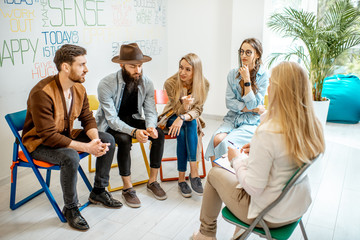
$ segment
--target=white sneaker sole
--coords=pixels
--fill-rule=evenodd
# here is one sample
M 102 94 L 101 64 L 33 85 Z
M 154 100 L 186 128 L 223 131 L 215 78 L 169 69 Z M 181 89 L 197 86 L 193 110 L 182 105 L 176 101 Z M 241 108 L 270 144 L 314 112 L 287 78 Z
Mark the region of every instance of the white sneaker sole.
M 180 186 L 178 186 L 178 189 L 182 196 L 186 198 L 190 198 L 192 195 L 192 193 L 188 193 L 188 194 L 182 192 Z
M 141 207 L 141 202 L 140 204 L 136 204 L 128 203 L 123 195 L 122 194 L 122 199 L 123 199 L 125 204 L 132 208 L 137 208 Z
M 191 189 L 195 192 L 196 195 L 201 196 L 203 195 L 203 193 L 197 192 L 192 186 L 191 181 L 192 177 L 191 179 L 191 174 L 189 174 L 189 178 L 190 184 Z
M 154 197 L 158 200 L 166 200 L 167 199 L 167 195 L 165 193 L 165 195 L 161 197 L 162 196 L 157 196 L 157 195 L 153 193 L 154 192 L 150 190 L 152 189 L 147 188 L 147 192 L 148 191 L 153 194 Z
M 192 187 L 193 192 L 197 195 L 199 196 L 203 196 L 203 193 L 196 192 Z

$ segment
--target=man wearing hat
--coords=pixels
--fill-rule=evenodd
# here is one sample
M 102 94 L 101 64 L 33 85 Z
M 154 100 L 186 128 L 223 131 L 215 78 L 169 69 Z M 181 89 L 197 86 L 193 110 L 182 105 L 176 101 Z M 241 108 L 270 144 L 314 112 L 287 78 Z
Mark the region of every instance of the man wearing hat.
M 150 152 L 150 177 L 146 188 L 153 193 L 154 197 L 160 200 L 165 200 L 167 197 L 164 191 L 156 180 L 161 163 L 164 147 L 164 135 L 161 129 L 157 127 L 157 112 L 155 106 L 153 84 L 149 78 L 142 73 L 142 64 L 151 60 L 151 57 L 144 55 L 136 43 L 121 45 L 120 54 L 112 58 L 112 62 L 120 64 L 120 70 L 107 76 L 100 81 L 98 88 L 98 96 L 100 104 L 96 117 L 99 130 L 108 132 L 113 135 L 118 146 L 117 160 L 120 174 L 124 185 L 122 193 L 122 197 L 128 206 L 136 208 L 141 206 L 141 203 L 137 196 L 135 191 L 132 186 L 130 173 L 131 161 L 130 152 L 132 144 L 132 138 L 136 138 L 139 142 L 144 143 L 150 140 L 152 144 Z M 143 111 L 145 119 L 142 116 Z

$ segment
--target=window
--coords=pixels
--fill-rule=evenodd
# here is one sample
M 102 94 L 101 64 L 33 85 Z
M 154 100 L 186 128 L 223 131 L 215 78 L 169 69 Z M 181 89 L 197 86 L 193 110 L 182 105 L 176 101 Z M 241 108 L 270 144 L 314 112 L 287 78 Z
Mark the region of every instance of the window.
M 359 76 L 360 78 L 360 45 L 357 45 L 357 46 L 344 53 L 337 59 L 335 63 L 337 67 L 335 68 L 334 73 L 335 74 L 355 74 Z M 334 3 L 338 0 L 318 0 L 318 16 L 321 16 L 322 13 L 326 12 L 329 5 Z M 358 0 L 350 0 L 350 2 L 360 10 L 360 1 Z M 358 27 L 358 32 L 360 32 L 360 23 Z
M 264 52 L 263 57 L 265 65 L 267 65 L 272 53 L 279 53 L 286 52 L 293 46 L 297 46 L 301 45 L 301 41 L 296 41 L 294 42 L 292 38 L 282 38 L 279 34 L 274 32 L 267 27 L 267 23 L 270 16 L 275 13 L 283 11 L 285 7 L 290 7 L 298 10 L 302 9 L 306 11 L 317 12 L 317 6 L 316 1 L 310 0 L 271 0 L 269 1 L 265 1 L 265 8 L 264 12 L 265 16 L 264 29 Z M 277 65 L 275 64 L 283 60 L 280 59 L 272 64 L 271 68 Z M 294 57 L 290 60 L 295 61 L 299 61 L 298 57 Z

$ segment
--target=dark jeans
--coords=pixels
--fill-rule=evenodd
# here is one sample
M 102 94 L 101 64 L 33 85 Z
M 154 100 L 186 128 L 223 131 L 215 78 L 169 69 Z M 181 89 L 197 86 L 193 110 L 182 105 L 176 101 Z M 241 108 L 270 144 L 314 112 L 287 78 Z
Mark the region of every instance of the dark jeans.
M 117 160 L 118 162 L 119 172 L 121 176 L 131 176 L 131 159 L 130 152 L 132 145 L 132 137 L 128 134 L 115 131 L 110 128 L 106 131 L 114 137 L 116 142 L 118 146 Z M 160 168 L 164 149 L 164 133 L 160 128 L 156 128 L 158 132 L 158 138 L 156 139 L 149 137 L 149 139 L 152 143 L 150 153 L 150 168 Z M 146 129 L 145 122 L 146 121 L 142 120 L 132 119 L 126 123 L 138 129 Z
M 44 145 L 40 145 L 30 155 L 35 159 L 55 164 L 60 165 L 60 180 L 63 193 L 64 203 L 66 208 L 72 208 L 78 206 L 78 199 L 76 187 L 77 181 L 77 172 L 80 160 L 78 152 L 76 150 L 69 148 L 52 148 Z M 114 155 L 115 147 L 114 138 L 109 134 L 105 132 L 99 132 L 99 137 L 103 143 L 111 143 L 109 150 L 106 154 L 96 159 L 96 172 L 95 176 L 94 187 L 103 188 L 107 187 L 109 182 L 109 173 Z M 84 132 L 83 132 L 74 140 L 82 142 L 90 142 L 90 140 Z

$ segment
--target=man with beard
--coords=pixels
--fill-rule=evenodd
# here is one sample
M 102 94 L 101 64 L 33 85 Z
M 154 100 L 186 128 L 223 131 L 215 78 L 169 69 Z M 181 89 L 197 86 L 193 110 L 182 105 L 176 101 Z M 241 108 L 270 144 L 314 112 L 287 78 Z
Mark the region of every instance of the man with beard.
M 147 185 L 147 189 L 159 200 L 164 200 L 168 197 L 157 181 L 158 168 L 160 168 L 164 147 L 164 135 L 161 129 L 157 127 L 157 114 L 154 99 L 154 89 L 153 84 L 149 78 L 142 73 L 142 64 L 151 60 L 151 57 L 144 55 L 136 43 L 126 44 L 121 46 L 119 55 L 112 58 L 112 62 L 120 64 L 120 70 L 107 76 L 100 81 L 98 88 L 98 96 L 100 104 L 96 117 L 99 129 L 107 132 L 113 135 L 118 146 L 117 160 L 120 174 L 123 181 L 123 187 L 122 196 L 125 202 L 128 206 L 136 208 L 142 206 L 131 183 L 130 171 L 131 165 L 130 151 L 132 146 L 132 138 L 136 138 L 139 142 L 144 143 L 150 140 L 152 143 L 150 153 L 150 176 Z M 145 119 L 141 117 L 143 110 Z
M 78 151 L 87 152 L 97 157 L 94 187 L 88 199 L 93 203 L 100 203 L 107 207 L 114 208 L 120 208 L 123 204 L 111 196 L 105 189 L 109 182 L 109 173 L 114 154 L 115 146 L 114 138 L 106 132 L 98 132 L 96 122 L 89 108 L 86 91 L 82 84 L 85 80 L 85 76 L 88 71 L 86 64 L 86 50 L 79 46 L 66 44 L 56 51 L 54 62 L 59 72 L 57 75 L 47 77 L 35 85 L 29 95 L 27 105 L 27 112 L 22 135 L 24 144 L 34 159 L 60 165 L 60 180 L 63 193 L 64 204 L 63 213 L 70 226 L 78 230 L 88 230 L 89 226 L 80 213 L 78 207 L 79 203 L 76 189 L 77 179 L 77 172 L 80 160 Z M 79 119 L 84 129 L 73 129 L 74 119 Z

